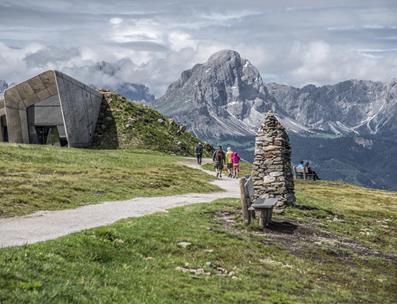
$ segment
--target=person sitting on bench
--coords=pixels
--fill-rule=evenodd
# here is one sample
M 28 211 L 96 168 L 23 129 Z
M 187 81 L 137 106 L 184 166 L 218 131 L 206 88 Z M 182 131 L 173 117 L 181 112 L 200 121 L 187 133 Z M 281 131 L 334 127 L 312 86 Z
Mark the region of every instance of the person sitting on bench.
M 319 180 L 319 178 L 317 174 L 310 166 L 309 162 L 306 162 L 305 166 L 308 177 L 313 179 L 313 181 Z

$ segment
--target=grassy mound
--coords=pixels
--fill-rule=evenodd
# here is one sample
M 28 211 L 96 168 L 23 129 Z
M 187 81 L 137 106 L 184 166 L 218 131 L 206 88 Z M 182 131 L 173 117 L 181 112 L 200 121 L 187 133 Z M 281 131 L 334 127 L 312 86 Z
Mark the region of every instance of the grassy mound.
M 193 170 L 177 164 L 180 158 L 153 151 L 124 149 L 112 150 L 78 149 L 67 149 L 48 146 L 0 144 L 0 217 L 5 217 L 26 214 L 39 210 L 51 210 L 77 207 L 81 205 L 111 200 L 127 199 L 139 196 L 146 196 L 167 195 L 192 192 L 207 192 L 217 188 L 207 183 L 211 177 L 197 170 Z
M 242 224 L 238 200 L 222 200 L 212 204 L 197 205 L 173 209 L 168 212 L 122 221 L 110 226 L 90 230 L 40 244 L 0 250 L 0 302 L 9 303 L 242 303 L 396 303 L 397 277 L 397 195 L 393 193 L 366 189 L 340 183 L 328 182 L 312 183 L 298 182 L 297 187 L 298 207 L 287 209 L 285 213 L 274 217 L 275 222 L 264 234 L 258 226 L 246 227 Z M 185 248 L 178 244 L 182 241 L 191 243 Z
M 104 97 L 94 138 L 94 146 L 105 148 L 134 148 L 154 150 L 182 155 L 193 155 L 195 147 L 199 141 L 195 136 L 185 130 L 185 127 L 179 125 L 171 119 L 167 118 L 158 112 L 142 104 L 132 102 L 123 97 L 112 92 L 103 90 Z

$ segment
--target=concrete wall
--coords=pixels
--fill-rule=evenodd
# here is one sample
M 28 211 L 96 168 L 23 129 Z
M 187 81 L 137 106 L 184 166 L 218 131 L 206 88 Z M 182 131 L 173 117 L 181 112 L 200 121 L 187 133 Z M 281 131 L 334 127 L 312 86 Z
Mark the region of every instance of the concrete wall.
M 86 147 L 90 145 L 93 138 L 102 100 L 102 94 L 90 87 L 60 72 L 55 71 L 60 100 L 68 142 L 70 147 Z

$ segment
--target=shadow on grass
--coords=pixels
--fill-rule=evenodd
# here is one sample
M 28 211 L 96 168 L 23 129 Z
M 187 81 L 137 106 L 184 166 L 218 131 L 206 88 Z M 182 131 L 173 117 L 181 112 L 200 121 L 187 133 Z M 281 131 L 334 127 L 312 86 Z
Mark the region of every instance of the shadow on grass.
M 308 211 L 315 210 L 320 210 L 319 208 L 311 206 L 305 205 L 295 205 L 294 208 L 302 210 L 310 210 Z
M 265 230 L 269 230 L 274 232 L 286 234 L 293 234 L 296 229 L 298 228 L 298 226 L 292 223 L 285 221 L 281 222 L 277 221 L 272 221 L 265 229 Z

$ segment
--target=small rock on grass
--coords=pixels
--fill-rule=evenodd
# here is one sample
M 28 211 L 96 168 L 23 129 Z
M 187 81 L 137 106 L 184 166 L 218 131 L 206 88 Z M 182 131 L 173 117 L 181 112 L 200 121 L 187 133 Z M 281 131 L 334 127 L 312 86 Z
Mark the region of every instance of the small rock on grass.
M 189 242 L 181 241 L 183 242 L 178 242 L 177 246 L 178 245 L 180 247 L 185 249 L 191 246 L 192 244 Z

